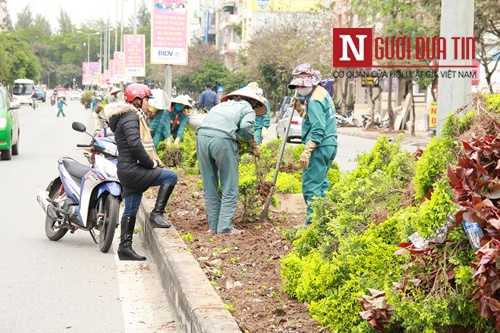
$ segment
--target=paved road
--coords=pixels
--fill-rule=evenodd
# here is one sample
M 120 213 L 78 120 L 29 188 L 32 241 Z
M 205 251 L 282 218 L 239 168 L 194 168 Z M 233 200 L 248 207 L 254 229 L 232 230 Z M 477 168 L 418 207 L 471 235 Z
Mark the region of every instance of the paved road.
M 338 148 L 335 160 L 338 163 L 341 170 L 348 171 L 353 170 L 356 166 L 356 157 L 361 153 L 370 151 L 374 146 L 379 135 L 382 135 L 377 131 L 365 131 L 361 128 L 349 127 L 338 127 Z M 402 148 L 413 154 L 419 146 L 424 147 L 431 139 L 424 133 L 418 133 L 416 137 L 411 137 L 407 134 L 405 134 L 402 144 Z M 276 123 L 274 118 L 272 117 L 268 139 L 263 142 L 276 137 Z M 390 139 L 396 139 L 399 134 L 387 134 Z M 289 144 L 300 144 L 300 141 L 293 141 Z
M 24 105 L 18 110 L 21 126 L 20 154 L 9 161 L 0 161 L 0 205 L 2 229 L 0 240 L 3 257 L 3 267 L 0 271 L 0 332 L 30 333 L 35 332 L 104 332 L 108 333 L 137 332 L 178 332 L 167 304 L 153 261 L 125 263 L 118 261 L 116 251 L 118 243 L 116 238 L 110 253 L 102 254 L 87 232 L 78 231 L 73 234 L 69 233 L 58 242 L 49 241 L 44 232 L 45 215 L 36 200 L 36 195 L 56 176 L 57 158 L 62 155 L 68 155 L 84 162 L 83 154 L 76 147 L 76 143 L 88 143 L 88 137 L 71 129 L 71 121 L 81 121 L 90 127 L 93 123 L 89 111 L 85 111 L 78 101 L 68 101 L 69 106 L 65 107 L 66 117 L 56 118 L 56 108 L 47 101 L 36 110 Z M 136 251 L 150 256 L 137 236 Z

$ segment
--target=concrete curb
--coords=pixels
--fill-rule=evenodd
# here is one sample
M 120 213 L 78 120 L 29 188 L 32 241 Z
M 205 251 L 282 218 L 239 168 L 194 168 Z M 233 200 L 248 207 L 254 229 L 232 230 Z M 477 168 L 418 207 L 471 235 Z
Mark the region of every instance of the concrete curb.
M 137 216 L 137 221 L 142 227 L 145 242 L 149 248 L 158 269 L 163 286 L 173 315 L 181 332 L 190 333 L 242 333 L 238 325 L 227 309 L 219 296 L 211 285 L 198 263 L 187 249 L 186 245 L 180 237 L 176 236 L 177 232 L 174 226 L 168 229 L 152 229 L 148 221 L 151 208 L 147 198 L 144 198 Z

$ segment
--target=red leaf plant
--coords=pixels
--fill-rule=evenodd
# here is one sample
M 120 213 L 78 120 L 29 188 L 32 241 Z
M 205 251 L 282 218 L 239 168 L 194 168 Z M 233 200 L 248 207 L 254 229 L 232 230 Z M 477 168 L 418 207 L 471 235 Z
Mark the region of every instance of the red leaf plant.
M 359 299 L 362 307 L 364 311 L 359 313 L 361 317 L 365 320 L 375 329 L 380 332 L 386 333 L 384 325 L 390 323 L 389 319 L 392 315 L 391 312 L 394 311 L 394 307 L 386 303 L 385 296 L 385 292 L 372 289 L 368 288 L 372 296 L 364 295 Z
M 453 187 L 455 195 L 454 201 L 462 208 L 456 215 L 456 222 L 458 226 L 464 220 L 471 222 L 477 222 L 483 230 L 484 236 L 481 241 L 481 248 L 476 251 L 478 262 L 471 263 L 474 269 L 474 278 L 478 288 L 473 294 L 472 299 L 477 301 L 479 315 L 496 321 L 496 329 L 500 329 L 500 283 L 499 279 L 500 269 L 500 201 L 500 137 L 489 135 L 479 138 L 474 135 L 468 142 L 463 142 L 465 153 L 459 159 L 455 170 L 449 164 L 448 169 L 449 184 Z

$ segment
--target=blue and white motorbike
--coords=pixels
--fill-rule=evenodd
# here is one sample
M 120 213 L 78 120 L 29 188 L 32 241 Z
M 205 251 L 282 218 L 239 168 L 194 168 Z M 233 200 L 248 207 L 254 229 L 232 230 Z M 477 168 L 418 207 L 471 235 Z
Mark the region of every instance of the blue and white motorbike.
M 40 192 L 36 198 L 47 215 L 45 222 L 45 231 L 48 238 L 53 241 L 60 240 L 69 230 L 73 234 L 77 229 L 89 231 L 94 241 L 99 245 L 100 251 L 106 253 L 110 249 L 116 229 L 118 225 L 120 203 L 122 199 L 122 189 L 116 171 L 116 164 L 113 153 L 109 151 L 109 142 L 103 143 L 100 138 L 95 137 L 86 132 L 85 125 L 74 121 L 72 128 L 77 131 L 86 133 L 92 137 L 92 142 L 88 144 L 78 144 L 77 147 L 89 148 L 93 159 L 90 167 L 80 163 L 69 157 L 61 157 L 58 161 L 59 176 L 52 181 L 45 190 Z

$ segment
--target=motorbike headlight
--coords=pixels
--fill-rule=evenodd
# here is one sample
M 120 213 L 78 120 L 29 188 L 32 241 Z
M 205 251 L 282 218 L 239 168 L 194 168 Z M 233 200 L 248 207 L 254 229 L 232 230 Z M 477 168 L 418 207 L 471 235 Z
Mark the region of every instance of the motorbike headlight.
M 7 123 L 7 119 L 5 118 L 0 118 L 0 129 L 2 129 L 6 127 Z

